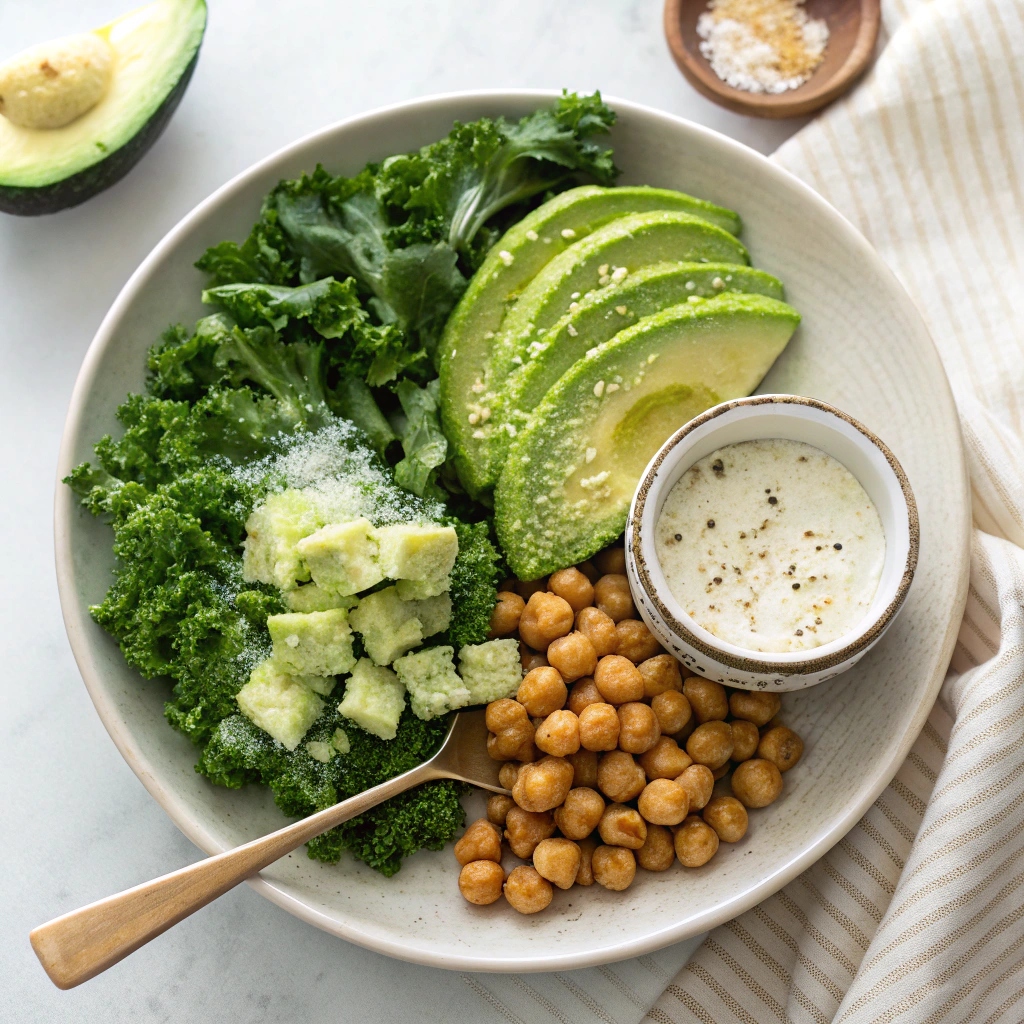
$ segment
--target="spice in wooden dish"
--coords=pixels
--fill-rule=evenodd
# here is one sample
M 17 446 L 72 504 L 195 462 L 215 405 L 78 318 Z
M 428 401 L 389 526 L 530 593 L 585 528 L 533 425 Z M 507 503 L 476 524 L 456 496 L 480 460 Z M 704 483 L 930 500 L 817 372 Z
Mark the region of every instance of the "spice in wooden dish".
M 808 81 L 823 59 L 829 34 L 825 20 L 809 18 L 801 0 L 710 0 L 708 8 L 698 20 L 697 32 L 702 41 L 699 48 L 716 75 L 732 87 L 754 93 L 779 93 L 796 88 Z

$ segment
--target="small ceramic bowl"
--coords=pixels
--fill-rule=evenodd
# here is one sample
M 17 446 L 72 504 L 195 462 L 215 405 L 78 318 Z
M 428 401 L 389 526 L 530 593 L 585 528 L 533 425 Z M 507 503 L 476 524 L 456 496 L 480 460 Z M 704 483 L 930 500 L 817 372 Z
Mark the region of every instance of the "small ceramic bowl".
M 629 581 L 640 615 L 659 639 L 692 672 L 724 684 L 749 689 L 798 690 L 821 683 L 849 669 L 877 643 L 897 615 L 910 588 L 918 558 L 919 528 L 916 503 L 905 473 L 890 449 L 863 425 L 832 406 L 813 399 L 786 395 L 761 395 L 720 404 L 691 421 L 672 436 L 651 461 L 634 497 L 626 532 L 626 558 Z M 669 590 L 655 550 L 655 526 L 669 491 L 693 464 L 718 449 L 739 441 L 780 438 L 808 443 L 836 459 L 857 478 L 877 508 L 885 534 L 886 550 L 881 578 L 871 606 L 857 627 L 827 644 L 795 653 L 754 652 L 722 640 L 700 626 L 682 609 Z

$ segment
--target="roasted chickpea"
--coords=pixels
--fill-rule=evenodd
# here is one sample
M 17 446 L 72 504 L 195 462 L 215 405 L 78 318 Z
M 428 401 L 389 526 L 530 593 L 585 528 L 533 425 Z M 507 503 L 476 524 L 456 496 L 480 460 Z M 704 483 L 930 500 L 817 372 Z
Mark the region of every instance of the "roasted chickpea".
M 534 728 L 524 711 L 524 720 L 497 733 L 489 734 L 487 742 L 487 750 L 490 757 L 495 760 L 523 760 L 520 755 L 525 748 L 532 747 L 533 741 Z
M 730 723 L 733 740 L 733 752 L 730 759 L 739 762 L 745 761 L 753 757 L 756 752 L 760 739 L 759 729 L 752 723 L 744 720 L 735 720 Z
M 613 801 L 625 802 L 636 798 L 647 784 L 643 770 L 630 754 L 620 750 L 605 753 L 600 759 L 598 765 L 598 787 L 603 794 Z
M 559 671 L 567 683 L 583 677 L 592 677 L 597 665 L 597 654 L 591 642 L 583 633 L 576 631 L 552 641 L 548 648 L 546 655 L 550 665 Z
M 617 708 L 620 726 L 619 733 L 619 748 L 629 753 L 642 754 L 651 749 L 657 742 L 661 735 L 660 725 L 656 715 L 649 705 L 637 702 L 629 702 Z
M 712 771 L 712 776 L 715 781 L 717 781 L 726 776 L 730 771 L 732 766 L 730 762 L 727 762 L 718 768 Z
M 581 572 L 576 568 L 567 568 L 553 573 L 548 581 L 548 590 L 565 600 L 575 613 L 593 604 L 594 596 L 594 590 L 592 582 Z
M 763 759 L 754 759 L 745 761 L 736 767 L 731 779 L 732 794 L 747 808 L 759 808 L 767 806 L 775 801 L 782 792 L 783 784 L 782 776 L 778 768 L 773 762 Z
M 496 605 L 491 614 L 489 637 L 504 637 L 513 633 L 518 628 L 520 617 L 525 606 L 524 598 L 513 592 L 503 591 L 498 593 Z
M 492 860 L 481 860 L 466 863 L 462 868 L 459 876 L 458 885 L 463 896 L 468 902 L 478 905 L 489 905 L 501 897 L 505 874 L 500 864 Z
M 651 748 L 640 756 L 638 760 L 648 779 L 675 779 L 688 767 L 693 763 L 689 755 L 679 747 L 675 740 L 663 735 Z
M 574 683 L 570 690 L 567 705 L 569 709 L 579 716 L 585 708 L 591 704 L 603 703 L 604 699 L 598 690 L 592 677 L 585 677 Z
M 516 701 L 509 698 L 504 698 L 488 703 L 485 713 L 485 722 L 489 731 L 496 734 L 511 728 L 520 726 L 523 722 L 528 722 L 528 716 L 525 708 Z
M 658 779 L 648 783 L 638 800 L 638 810 L 646 821 L 659 825 L 677 825 L 689 814 L 689 798 L 687 789 L 672 779 Z
M 644 680 L 644 697 L 650 699 L 662 693 L 669 691 L 682 691 L 682 681 L 678 661 L 669 654 L 657 654 L 640 662 L 637 666 Z
M 521 639 L 534 650 L 545 653 L 551 641 L 570 633 L 573 625 L 574 614 L 569 604 L 557 595 L 543 591 L 537 591 L 528 600 L 520 618 L 519 631 Z
M 624 619 L 617 622 L 616 631 L 618 641 L 616 653 L 627 658 L 635 664 L 642 662 L 654 657 L 662 652 L 661 645 L 644 622 L 637 619 Z
M 626 568 L 625 552 L 623 547 L 617 545 L 605 549 L 593 557 L 592 561 L 601 574 L 625 574 Z
M 581 745 L 587 750 L 596 751 L 611 751 L 617 748 L 619 739 L 620 723 L 618 714 L 612 704 L 602 703 L 594 703 L 584 708 L 579 717 L 579 736 Z
M 686 742 L 686 750 L 690 757 L 697 763 L 706 765 L 713 771 L 726 764 L 731 756 L 733 749 L 732 731 L 730 725 L 723 721 L 714 720 L 706 722 L 695 729 Z
M 522 809 L 534 812 L 548 811 L 562 804 L 571 787 L 574 773 L 572 765 L 563 758 L 547 756 L 535 763 L 524 764 L 520 771 L 512 791 L 513 798 Z
M 703 765 L 694 764 L 687 768 L 674 780 L 686 789 L 689 797 L 689 804 L 691 811 L 702 809 L 709 801 L 713 792 L 715 779 L 711 770 Z
M 643 845 L 636 853 L 637 862 L 641 868 L 651 871 L 665 871 L 671 867 L 675 858 L 675 853 L 672 833 L 669 829 L 659 825 L 648 824 L 647 831 L 647 837 Z
M 503 788 L 511 791 L 518 776 L 521 765 L 517 763 L 510 762 L 502 765 L 499 771 L 499 782 Z
M 626 658 L 616 655 L 608 655 L 599 660 L 594 675 L 594 680 L 597 688 L 606 702 L 615 705 L 641 700 L 643 696 L 643 678 L 636 667 Z
M 545 753 L 559 758 L 563 758 L 578 751 L 580 747 L 580 737 L 579 718 L 569 710 L 557 710 L 548 715 L 536 730 L 535 741 L 536 746 Z
M 580 849 L 572 840 L 561 838 L 550 838 L 539 843 L 533 854 L 533 864 L 540 875 L 563 890 L 568 889 L 574 884 L 579 870 L 581 859 Z
M 568 695 L 568 690 L 559 672 L 550 665 L 534 669 L 526 674 L 519 686 L 515 699 L 524 706 L 530 716 L 539 716 L 544 717 L 563 707 Z
M 534 867 L 524 865 L 514 868 L 505 881 L 504 892 L 507 901 L 514 909 L 523 914 L 532 914 L 542 911 L 552 902 L 553 890 L 550 882 L 543 878 Z
M 515 806 L 514 801 L 511 797 L 501 794 L 492 794 L 487 801 L 486 808 L 487 820 L 503 829 L 505 824 L 508 811 L 511 807 Z
M 562 806 L 555 809 L 553 813 L 556 825 L 566 838 L 573 840 L 580 840 L 591 834 L 600 821 L 605 809 L 605 801 L 598 792 L 588 787 L 578 787 L 570 790 Z
M 581 860 L 576 879 L 576 884 L 586 886 L 592 885 L 594 881 L 592 866 L 592 855 L 598 844 L 594 838 L 588 837 L 577 843 L 581 853 Z
M 684 730 L 692 720 L 692 712 L 688 701 L 684 694 L 675 690 L 668 690 L 653 697 L 651 701 L 651 707 L 658 718 L 662 733 L 675 736 Z
M 598 784 L 598 753 L 582 749 L 566 758 L 573 767 L 573 786 L 595 788 Z
M 454 846 L 454 851 L 457 861 L 463 866 L 472 861 L 489 860 L 501 862 L 501 837 L 499 828 L 484 817 L 472 823 Z
M 603 845 L 597 847 L 592 853 L 591 864 L 594 881 L 610 890 L 620 891 L 629 887 L 635 877 L 636 869 L 636 861 L 632 849 Z
M 618 641 L 615 622 L 599 608 L 583 608 L 576 616 L 576 628 L 590 640 L 599 658 L 616 652 Z
M 725 720 L 729 712 L 729 704 L 725 688 L 722 684 L 708 680 L 698 676 L 691 676 L 683 682 L 683 691 L 689 702 L 698 724 L 716 720 Z
M 749 721 L 759 728 L 765 725 L 779 712 L 781 705 L 781 698 L 777 693 L 737 690 L 732 691 L 729 695 L 729 708 L 734 718 Z
M 604 612 L 616 623 L 622 620 L 636 618 L 636 610 L 634 605 L 626 576 L 621 574 L 605 574 L 595 583 L 595 603 L 598 609 Z
M 757 750 L 757 756 L 772 762 L 782 772 L 789 771 L 800 759 L 804 749 L 804 744 L 801 738 L 792 730 L 784 726 L 775 726 L 766 732 L 761 737 Z
M 731 796 L 716 796 L 711 799 L 702 811 L 703 820 L 712 827 L 722 842 L 737 843 L 745 835 L 748 825 L 748 817 L 747 810 L 739 800 Z
M 602 574 L 594 565 L 591 561 L 588 560 L 577 564 L 576 569 L 584 575 L 592 585 L 596 582 Z
M 514 590 L 526 601 L 536 592 L 542 592 L 546 590 L 547 584 L 546 577 L 531 581 L 522 581 L 516 580 L 514 583 Z
M 555 828 L 554 818 L 550 812 L 537 813 L 525 811 L 517 805 L 508 810 L 504 835 L 509 842 L 510 848 L 515 856 L 524 859 L 530 858 L 539 842 L 553 835 Z
M 544 654 L 533 650 L 530 647 L 520 640 L 520 659 L 523 672 L 528 673 L 536 668 L 548 666 L 548 662 Z
M 694 815 L 687 818 L 675 832 L 674 843 L 676 855 L 683 866 L 693 868 L 699 867 L 707 863 L 718 850 L 720 841 L 717 832 L 699 817 Z
M 598 831 L 603 842 L 610 846 L 622 846 L 632 849 L 639 849 L 646 839 L 647 831 L 646 823 L 638 811 L 620 803 L 614 803 L 607 806 L 598 824 Z

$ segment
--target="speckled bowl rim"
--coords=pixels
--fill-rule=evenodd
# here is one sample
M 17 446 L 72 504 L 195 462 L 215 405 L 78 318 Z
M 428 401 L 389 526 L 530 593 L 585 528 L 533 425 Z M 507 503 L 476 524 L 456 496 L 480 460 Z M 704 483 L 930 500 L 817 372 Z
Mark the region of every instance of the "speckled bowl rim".
M 888 446 L 862 423 L 836 407 L 816 399 L 800 396 L 767 394 L 726 401 L 701 414 L 679 429 L 662 447 L 651 461 L 636 492 L 633 514 L 629 525 L 636 576 L 647 598 L 657 610 L 667 628 L 688 645 L 709 659 L 737 670 L 774 676 L 813 675 L 842 665 L 873 645 L 889 626 L 903 605 L 912 583 L 919 555 L 920 527 L 916 501 L 906 473 Z M 854 428 L 883 455 L 899 485 L 906 503 L 909 540 L 903 571 L 891 600 L 875 618 L 863 621 L 854 632 L 853 639 L 838 649 L 824 655 L 816 655 L 812 649 L 785 661 L 774 661 L 766 657 L 737 655 L 696 635 L 664 602 L 652 580 L 641 542 L 641 532 L 647 500 L 661 468 L 680 444 L 697 429 L 739 408 L 792 405 L 814 408 L 841 420 Z
M 381 107 L 325 127 L 300 138 L 245 169 L 198 204 L 162 238 L 126 282 L 99 327 L 83 361 L 71 395 L 54 482 L 54 544 L 58 592 L 70 646 L 88 692 L 104 727 L 129 767 L 181 831 L 206 854 L 220 853 L 226 848 L 161 769 L 141 749 L 104 682 L 105 669 L 87 607 L 77 594 L 73 523 L 81 508 L 61 481 L 74 466 L 90 395 L 112 338 L 161 260 L 197 222 L 208 218 L 252 180 L 342 132 L 358 128 L 399 112 L 426 111 L 480 101 L 539 104 L 553 101 L 560 93 L 551 89 L 493 89 L 438 94 Z M 327 932 L 377 952 L 411 962 L 452 970 L 504 972 L 559 971 L 600 965 L 648 953 L 722 925 L 777 892 L 831 849 L 861 818 L 896 773 L 921 730 L 940 687 L 966 600 L 969 545 L 969 493 L 962 441 L 957 428 L 955 460 L 964 500 L 953 616 L 941 638 L 943 667 L 920 687 L 919 703 L 901 737 L 895 738 L 883 758 L 871 766 L 853 800 L 823 816 L 812 840 L 769 869 L 755 884 L 737 891 L 685 923 L 658 928 L 636 938 L 596 941 L 587 951 L 540 956 L 521 946 L 500 957 L 458 953 L 367 935 L 357 923 L 336 917 L 277 881 L 257 874 L 246 883 L 265 898 L 300 919 Z M 674 114 L 608 95 L 605 100 L 620 113 L 647 120 L 652 130 L 679 132 L 700 140 L 721 159 L 757 164 L 758 173 L 817 210 L 875 272 L 882 274 L 902 297 L 903 308 L 928 331 L 905 290 L 861 232 L 807 184 L 742 143 Z M 957 423 L 955 405 L 948 384 L 939 399 L 947 404 L 952 422 Z M 935 365 L 941 365 L 938 353 L 932 348 Z

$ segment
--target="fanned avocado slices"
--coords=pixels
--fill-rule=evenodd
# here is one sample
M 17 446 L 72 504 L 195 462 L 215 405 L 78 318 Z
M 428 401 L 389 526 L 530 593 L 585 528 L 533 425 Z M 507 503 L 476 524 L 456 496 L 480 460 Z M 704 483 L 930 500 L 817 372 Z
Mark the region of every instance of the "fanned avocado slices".
M 205 0 L 156 0 L 84 36 L 111 55 L 109 84 L 100 98 L 85 112 L 59 127 L 26 127 L 0 115 L 0 210 L 19 215 L 47 214 L 79 204 L 122 178 L 159 137 L 181 99 L 195 67 L 206 24 Z M 45 62 L 51 87 L 63 81 L 60 76 L 76 68 L 56 69 Z M 32 49 L 45 52 L 46 45 Z M 57 40 L 54 48 L 67 41 Z
M 494 343 L 487 389 L 472 410 L 482 421 L 473 437 L 483 442 L 477 449 L 474 464 L 474 482 L 478 487 L 492 488 L 502 467 L 492 457 L 491 438 L 502 415 L 497 403 L 506 378 L 517 366 L 523 364 L 548 330 L 586 293 L 620 282 L 639 268 L 665 260 L 722 262 L 748 264 L 747 250 L 734 236 L 701 218 L 678 212 L 654 211 L 620 217 L 573 245 L 545 266 L 532 280 L 506 316 L 502 329 Z
M 513 443 L 495 492 L 495 526 L 511 570 L 521 579 L 534 579 L 587 559 L 622 532 L 633 492 L 649 460 L 675 430 L 712 405 L 751 393 L 788 343 L 801 316 L 789 305 L 766 296 L 730 294 L 678 305 L 639 321 L 575 363 L 549 392 Z
M 490 390 L 490 365 L 493 343 L 509 308 L 541 269 L 570 246 L 609 222 L 624 215 L 654 210 L 668 210 L 691 214 L 736 235 L 741 228 L 740 218 L 732 211 L 677 191 L 641 186 L 608 187 L 584 186 L 559 194 L 513 226 L 492 249 L 448 321 L 439 349 L 440 398 L 444 430 L 451 444 L 460 478 L 471 494 L 479 494 L 475 458 L 479 445 L 479 412 L 472 411 Z
M 496 405 L 500 418 L 489 438 L 491 465 L 501 466 L 514 434 L 504 424 L 511 424 L 517 432 L 525 426 L 530 414 L 556 382 L 589 351 L 645 317 L 688 300 L 730 293 L 762 294 L 780 300 L 784 298 L 783 286 L 779 280 L 767 273 L 747 266 L 719 263 L 677 263 L 667 262 L 645 267 L 623 279 L 621 283 L 598 289 L 581 298 L 576 309 L 563 316 L 529 351 L 521 366 L 516 367 L 506 380 Z

